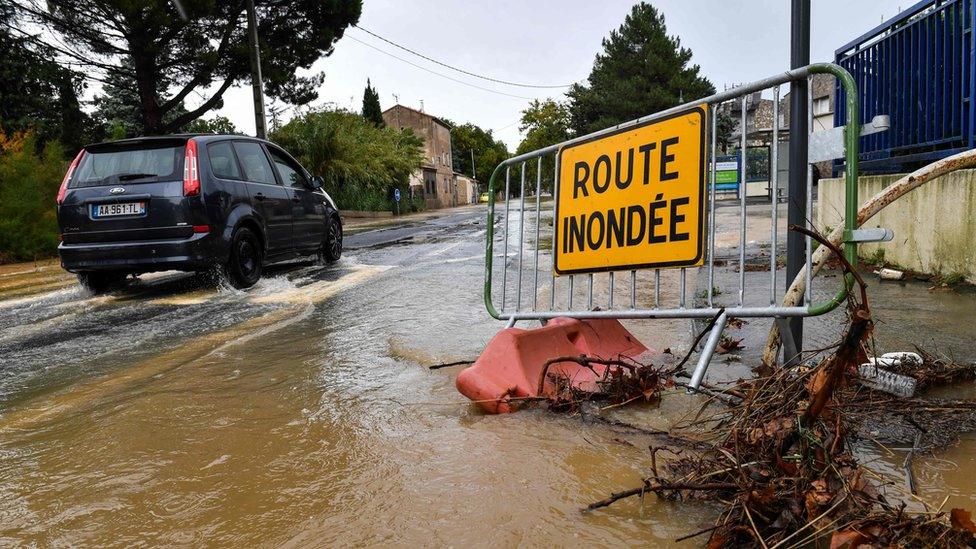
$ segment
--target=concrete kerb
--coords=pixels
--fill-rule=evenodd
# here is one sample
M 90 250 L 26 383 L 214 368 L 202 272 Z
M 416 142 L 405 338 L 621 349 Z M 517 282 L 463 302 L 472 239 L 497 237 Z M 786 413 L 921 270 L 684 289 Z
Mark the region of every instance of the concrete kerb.
M 472 204 L 462 206 L 417 212 L 395 216 L 376 218 L 354 217 L 342 217 L 344 233 L 349 235 L 376 229 L 381 229 L 386 227 L 409 223 L 420 222 L 457 213 L 468 212 L 484 206 L 483 204 Z

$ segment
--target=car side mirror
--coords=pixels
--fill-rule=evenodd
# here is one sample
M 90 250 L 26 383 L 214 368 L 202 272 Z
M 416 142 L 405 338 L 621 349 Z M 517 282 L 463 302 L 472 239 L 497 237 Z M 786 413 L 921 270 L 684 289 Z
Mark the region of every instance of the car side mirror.
M 324 188 L 324 180 L 319 176 L 313 176 L 311 179 L 311 185 L 314 190 L 318 190 Z

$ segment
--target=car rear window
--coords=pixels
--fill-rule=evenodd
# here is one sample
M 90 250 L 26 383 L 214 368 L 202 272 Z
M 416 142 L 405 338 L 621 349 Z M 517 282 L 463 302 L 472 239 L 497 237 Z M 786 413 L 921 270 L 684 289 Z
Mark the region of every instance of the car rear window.
M 180 173 L 184 151 L 184 146 L 163 145 L 158 147 L 144 146 L 132 148 L 87 151 L 70 181 L 69 188 L 79 188 L 118 184 L 137 184 L 178 179 L 182 177 Z

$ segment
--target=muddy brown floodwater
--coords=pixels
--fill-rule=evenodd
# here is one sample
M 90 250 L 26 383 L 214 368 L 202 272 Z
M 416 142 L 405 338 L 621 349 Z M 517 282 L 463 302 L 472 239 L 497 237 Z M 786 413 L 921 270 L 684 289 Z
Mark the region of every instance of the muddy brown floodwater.
M 534 409 L 500 417 L 480 415 L 453 387 L 457 368 L 429 371 L 426 365 L 476 356 L 501 325 L 486 315 L 481 296 L 483 273 L 483 208 L 427 220 L 396 242 L 350 238 L 351 249 L 340 263 L 327 267 L 303 264 L 277 270 L 246 293 L 217 289 L 180 274 L 157 274 L 106 297 L 92 298 L 52 271 L 39 278 L 45 286 L 32 293 L 12 280 L 19 275 L 0 272 L 0 283 L 17 290 L 0 302 L 0 545 L 224 546 L 451 545 L 670 545 L 675 538 L 709 525 L 719 509 L 706 503 L 625 502 L 592 514 L 579 509 L 615 490 L 636 486 L 648 468 L 647 440 L 633 434 Z M 974 465 L 970 443 L 924 461 L 921 482 L 972 499 L 972 480 L 953 477 L 952 468 Z M 698 398 L 673 392 L 657 407 L 626 410 L 624 418 L 663 427 L 698 409 Z M 897 469 L 899 458 L 880 456 Z
M 401 242 L 357 250 L 333 267 L 300 266 L 278 272 L 247 293 L 213 289 L 177 274 L 146 277 L 132 288 L 96 299 L 60 282 L 25 298 L 23 289 L 0 304 L 0 369 L 0 545 L 289 545 L 408 544 L 466 545 L 493 542 L 509 545 L 663 543 L 708 521 L 712 510 L 648 503 L 642 512 L 581 514 L 579 508 L 610 490 L 640 480 L 644 465 L 640 439 L 537 411 L 495 418 L 478 414 L 453 388 L 455 369 L 428 371 L 430 363 L 475 356 L 500 325 L 486 316 L 481 299 L 483 234 L 482 212 L 436 224 Z

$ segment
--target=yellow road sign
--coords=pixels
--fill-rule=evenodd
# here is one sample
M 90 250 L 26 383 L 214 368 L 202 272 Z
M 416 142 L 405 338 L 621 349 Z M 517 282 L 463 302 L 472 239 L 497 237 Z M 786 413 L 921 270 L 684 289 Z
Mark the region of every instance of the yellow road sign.
M 554 269 L 557 274 L 566 274 L 649 268 L 681 267 L 701 265 L 704 257 L 706 106 L 700 106 L 664 119 L 638 125 L 564 147 L 560 150 L 556 197 L 554 250 L 555 254 Z

